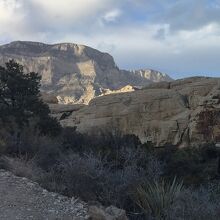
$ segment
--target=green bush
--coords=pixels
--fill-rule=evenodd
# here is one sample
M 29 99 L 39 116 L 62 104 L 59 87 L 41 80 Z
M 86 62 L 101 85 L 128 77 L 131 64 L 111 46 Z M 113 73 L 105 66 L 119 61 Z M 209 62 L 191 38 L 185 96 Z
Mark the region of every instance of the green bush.
M 178 219 L 183 220 L 215 220 L 219 219 L 220 209 L 219 210 L 220 198 L 220 190 L 219 192 L 220 186 L 218 182 L 216 183 L 210 183 L 197 188 L 184 188 L 181 193 L 179 198 L 176 202 L 172 204 L 171 210 L 169 213 L 169 220 L 174 220 Z

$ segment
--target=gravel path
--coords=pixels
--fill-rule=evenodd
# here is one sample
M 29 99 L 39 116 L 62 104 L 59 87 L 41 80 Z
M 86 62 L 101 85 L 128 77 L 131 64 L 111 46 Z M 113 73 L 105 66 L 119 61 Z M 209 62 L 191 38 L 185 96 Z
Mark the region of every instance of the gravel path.
M 62 196 L 58 194 L 49 192 L 46 190 L 41 188 L 38 184 L 31 181 L 25 178 L 15 176 L 9 172 L 4 170 L 0 170 L 0 219 L 3 220 L 80 220 L 87 219 L 87 209 L 86 205 L 82 202 L 76 199 L 72 198 L 72 199 Z

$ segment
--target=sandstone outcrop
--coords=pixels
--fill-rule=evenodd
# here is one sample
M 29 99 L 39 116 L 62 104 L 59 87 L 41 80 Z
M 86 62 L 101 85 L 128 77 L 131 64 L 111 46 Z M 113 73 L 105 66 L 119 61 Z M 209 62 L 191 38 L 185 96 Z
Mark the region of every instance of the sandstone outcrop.
M 9 59 L 13 59 L 23 65 L 25 72 L 29 72 L 33 71 L 41 74 L 42 78 L 41 85 L 42 83 L 42 91 L 56 96 L 59 102 L 64 104 L 75 103 L 81 104 L 82 103 L 86 104 L 95 97 L 104 94 L 101 92 L 107 90 L 111 91 L 118 90 L 128 85 L 133 86 L 145 86 L 152 82 L 171 80 L 167 75 L 151 70 L 146 70 L 145 73 L 139 71 L 135 72 L 120 70 L 116 65 L 112 56 L 86 46 L 68 43 L 65 43 L 50 45 L 34 42 L 27 42 L 17 41 L 6 45 L 0 46 L 0 65 L 4 65 Z
M 98 97 L 90 101 L 89 105 L 82 107 L 78 110 L 71 113 L 66 117 L 59 117 L 62 125 L 76 127 L 79 132 L 88 133 L 98 133 L 104 131 L 112 131 L 118 128 L 122 134 L 134 134 L 138 136 L 142 142 L 151 142 L 156 146 L 172 145 L 185 146 L 190 144 L 214 141 L 216 142 L 220 141 L 220 78 L 195 77 L 169 82 L 157 83 L 150 85 L 143 89 L 127 93 L 112 94 L 105 96 Z

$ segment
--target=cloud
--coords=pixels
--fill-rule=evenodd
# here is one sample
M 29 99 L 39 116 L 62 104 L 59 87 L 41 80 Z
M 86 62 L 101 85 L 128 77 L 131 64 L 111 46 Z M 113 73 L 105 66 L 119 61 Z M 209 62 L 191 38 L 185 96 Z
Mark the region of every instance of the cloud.
M 38 34 L 44 32 L 44 34 L 48 32 L 59 31 L 71 31 L 74 29 L 82 30 L 86 23 L 93 23 L 97 20 L 97 16 L 101 16 L 104 11 L 110 10 L 112 4 L 116 0 L 62 0 L 64 1 L 56 0 L 28 0 L 30 1 L 22 0 L 0 0 L 0 18 L 1 32 L 8 33 L 8 35 L 21 35 Z M 22 29 L 18 28 L 22 25 Z
M 88 22 L 96 20 L 96 16 L 103 12 L 103 10 L 108 10 L 111 4 L 112 0 L 68 0 L 62 1 L 46 0 L 31 0 L 31 10 L 32 12 L 34 7 L 37 15 L 38 15 L 37 22 L 42 23 L 46 29 L 53 29 L 60 30 L 67 29 L 71 30 L 71 28 L 78 28 Z
M 117 63 L 120 67 L 132 69 L 137 68 L 154 68 L 169 73 L 174 77 L 184 76 L 205 71 L 209 72 L 210 75 L 217 75 L 220 71 L 219 62 L 217 57 L 220 57 L 220 0 L 186 0 L 182 1 L 178 0 L 124 0 L 122 1 L 114 0 L 26 0 L 0 0 L 0 44 L 14 40 L 25 40 L 42 41 L 47 43 L 64 42 L 71 42 L 85 44 L 110 53 L 115 57 Z
M 113 9 L 113 10 L 107 12 L 103 17 L 103 19 L 107 22 L 115 22 L 117 18 L 119 18 L 122 13 L 121 10 L 117 9 Z
M 79 39 L 84 44 L 88 44 L 100 50 L 109 52 L 113 55 L 121 68 L 131 69 L 138 68 L 150 68 L 159 70 L 168 73 L 175 78 L 181 78 L 196 74 L 201 75 L 219 76 L 220 69 L 218 60 L 220 56 L 220 25 L 213 23 L 196 30 L 184 30 L 170 34 L 169 26 L 159 25 L 149 25 L 147 24 L 140 27 L 133 27 L 131 31 L 129 26 L 117 29 L 113 28 L 100 33 L 94 34 L 88 37 L 84 36 L 78 36 L 72 35 L 66 36 L 65 41 L 75 38 L 78 43 Z M 167 33 L 166 37 L 162 39 L 158 39 L 154 37 L 160 29 L 166 29 Z
M 11 34 L 16 34 L 16 32 L 20 30 L 20 31 L 24 30 L 25 23 L 24 21 L 25 15 L 21 9 L 21 5 L 18 1 L 14 0 L 10 0 L 6 1 L 4 0 L 0 0 L 0 28 L 1 26 L 0 34 L 3 35 L 9 35 L 10 32 L 14 32 Z
M 219 1 L 211 0 L 186 0 L 182 1 L 168 1 L 172 3 L 168 4 L 164 4 L 162 8 L 162 13 L 159 14 L 154 17 L 154 22 L 162 22 L 170 24 L 170 26 L 171 30 L 175 31 L 182 30 L 191 30 L 195 29 L 200 28 L 210 23 L 220 23 L 220 12 Z

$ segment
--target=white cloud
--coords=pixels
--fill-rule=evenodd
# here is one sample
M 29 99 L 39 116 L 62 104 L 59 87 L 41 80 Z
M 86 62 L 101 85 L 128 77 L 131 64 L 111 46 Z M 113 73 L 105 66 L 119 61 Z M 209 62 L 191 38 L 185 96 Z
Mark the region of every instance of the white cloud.
M 13 35 L 17 36 L 22 35 L 28 34 L 28 36 L 44 32 L 44 34 L 48 32 L 54 31 L 58 31 L 62 32 L 63 30 L 70 31 L 74 29 L 78 29 L 83 30 L 83 29 L 87 23 L 91 22 L 95 23 L 96 20 L 98 20 L 97 16 L 101 16 L 105 10 L 111 10 L 112 4 L 117 0 L 27 0 L 0 0 L 0 34 L 6 33 L 13 38 Z
M 0 0 L 0 34 L 2 38 L 4 36 L 10 38 L 18 37 L 19 35 L 19 33 L 26 32 L 25 15 L 26 17 L 25 11 L 22 10 L 22 6 L 19 1 L 15 0 Z
M 114 9 L 112 10 L 107 12 L 103 17 L 103 19 L 107 22 L 114 22 L 121 16 L 122 12 L 122 11 L 118 9 Z
M 89 20 L 94 20 L 96 16 L 104 10 L 107 10 L 111 5 L 111 3 L 115 1 L 113 0 L 59 0 L 30 0 L 34 6 L 40 16 L 39 21 L 43 21 L 47 26 L 48 28 L 53 27 L 57 27 L 57 29 L 70 28 L 76 25 L 78 26 L 85 22 Z

